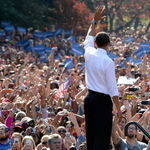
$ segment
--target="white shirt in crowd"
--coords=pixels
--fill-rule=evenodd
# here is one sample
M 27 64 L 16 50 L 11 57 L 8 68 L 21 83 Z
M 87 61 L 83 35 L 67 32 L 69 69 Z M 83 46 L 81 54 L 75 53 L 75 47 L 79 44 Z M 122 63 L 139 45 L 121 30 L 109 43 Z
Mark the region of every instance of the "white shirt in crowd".
M 85 77 L 86 85 L 89 90 L 95 91 L 100 93 L 109 94 L 111 97 L 120 95 L 118 93 L 118 92 L 116 80 L 115 73 L 115 66 L 113 60 L 108 57 L 107 52 L 106 50 L 100 48 L 96 49 L 94 47 L 94 37 L 92 36 L 87 36 L 85 42 L 84 40 L 85 55 L 84 53 L 85 61 L 85 67 L 86 65 L 85 72 Z

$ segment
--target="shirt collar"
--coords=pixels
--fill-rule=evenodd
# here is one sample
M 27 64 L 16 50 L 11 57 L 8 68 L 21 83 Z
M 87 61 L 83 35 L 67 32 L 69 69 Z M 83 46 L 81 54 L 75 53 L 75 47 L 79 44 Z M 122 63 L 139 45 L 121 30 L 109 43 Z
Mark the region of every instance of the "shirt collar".
M 98 51 L 102 53 L 107 55 L 107 51 L 101 48 L 97 48 Z

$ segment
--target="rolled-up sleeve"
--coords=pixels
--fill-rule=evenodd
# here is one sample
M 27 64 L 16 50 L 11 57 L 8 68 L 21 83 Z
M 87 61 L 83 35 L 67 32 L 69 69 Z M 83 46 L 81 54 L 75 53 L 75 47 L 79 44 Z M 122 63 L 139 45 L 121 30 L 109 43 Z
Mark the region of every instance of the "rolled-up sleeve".
M 117 85 L 116 81 L 115 70 L 115 66 L 113 61 L 111 61 L 108 65 L 106 69 L 106 81 L 108 89 L 108 91 L 111 97 L 115 96 L 119 96 Z
M 85 51 L 90 50 L 92 49 L 90 48 L 94 48 L 94 37 L 92 36 L 86 36 L 86 38 L 84 42 L 83 41 Z

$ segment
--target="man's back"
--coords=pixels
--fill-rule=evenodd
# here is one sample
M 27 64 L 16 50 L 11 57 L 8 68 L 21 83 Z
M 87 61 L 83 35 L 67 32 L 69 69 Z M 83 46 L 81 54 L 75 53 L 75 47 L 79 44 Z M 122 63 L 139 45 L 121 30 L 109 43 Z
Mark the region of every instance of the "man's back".
M 107 55 L 107 51 L 103 49 L 99 48 L 96 50 L 93 46 L 92 41 L 94 44 L 94 38 L 90 36 L 88 36 L 84 44 L 85 46 L 85 51 L 84 58 L 85 56 L 86 74 L 86 84 L 88 89 L 98 92 L 108 94 L 112 97 L 114 94 L 114 93 L 118 94 L 117 89 L 117 87 L 115 75 L 115 68 L 114 63 Z

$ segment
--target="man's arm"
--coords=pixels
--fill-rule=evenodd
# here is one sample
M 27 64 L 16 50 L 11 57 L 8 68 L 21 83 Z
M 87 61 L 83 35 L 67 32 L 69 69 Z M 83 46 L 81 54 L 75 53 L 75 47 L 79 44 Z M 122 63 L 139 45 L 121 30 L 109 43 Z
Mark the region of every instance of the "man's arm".
M 107 17 L 106 16 L 102 17 L 103 14 L 105 10 L 105 7 L 101 6 L 99 7 L 97 7 L 94 15 L 94 19 L 93 19 L 92 23 L 89 28 L 86 39 L 84 43 L 84 47 L 85 51 L 91 50 L 91 48 L 94 48 L 94 43 L 95 29 L 96 26 L 98 21 L 103 19 Z
M 105 10 L 105 7 L 103 6 L 99 6 L 101 7 L 97 7 L 94 15 L 94 20 L 92 20 L 96 23 L 92 23 L 88 31 L 87 36 L 90 36 L 88 35 L 93 36 L 95 35 L 95 28 L 97 24 L 97 22 L 104 19 L 105 17 L 106 19 L 106 16 L 102 17 L 103 14 Z

